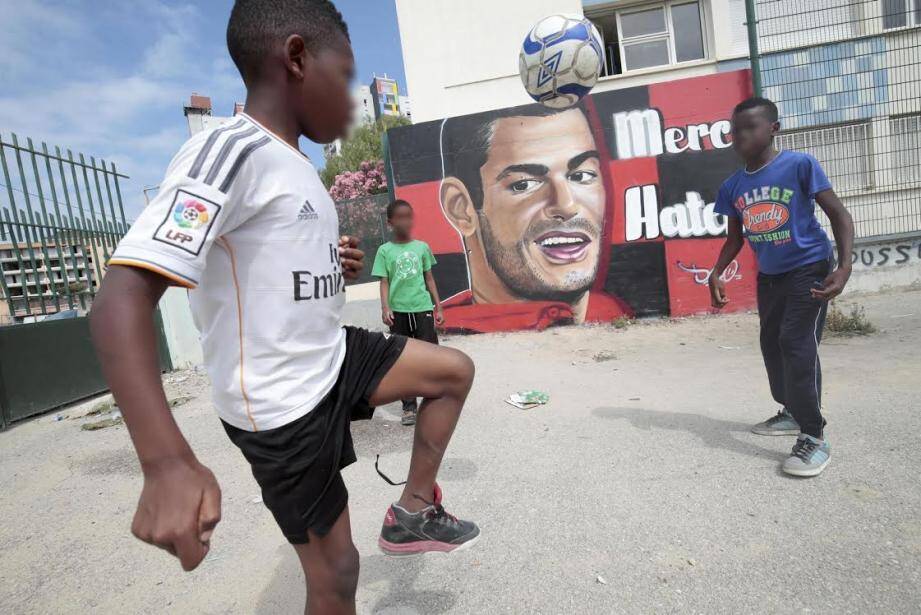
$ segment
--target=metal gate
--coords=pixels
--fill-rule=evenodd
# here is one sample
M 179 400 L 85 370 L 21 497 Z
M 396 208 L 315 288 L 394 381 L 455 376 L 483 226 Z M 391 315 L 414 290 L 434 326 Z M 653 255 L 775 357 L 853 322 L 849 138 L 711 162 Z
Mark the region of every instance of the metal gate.
M 120 182 L 128 177 L 117 172 L 115 165 L 43 143 L 38 148 L 30 138 L 23 142 L 15 135 L 0 135 L 0 323 L 0 416 L 2 425 L 106 390 L 90 339 L 86 314 L 97 292 L 113 249 L 127 229 Z M 161 368 L 171 369 L 160 318 L 157 314 L 161 345 Z
M 387 228 L 386 217 L 386 208 L 390 199 L 387 193 L 383 193 L 335 202 L 339 220 L 340 234 L 359 237 L 360 247 L 365 253 L 365 265 L 359 279 L 349 283 L 358 284 L 375 281 L 371 272 L 377 249 L 390 239 L 390 233 Z

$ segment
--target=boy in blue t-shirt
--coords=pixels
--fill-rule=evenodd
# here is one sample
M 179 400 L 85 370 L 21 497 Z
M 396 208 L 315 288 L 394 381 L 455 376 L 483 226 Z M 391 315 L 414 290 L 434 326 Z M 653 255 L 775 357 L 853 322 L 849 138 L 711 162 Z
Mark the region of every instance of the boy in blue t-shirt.
M 745 166 L 725 181 L 719 190 L 715 210 L 728 218 L 728 236 L 709 278 L 712 305 L 719 310 L 729 302 L 721 275 L 743 246 L 743 230 L 757 257 L 759 271 L 757 297 L 761 328 L 760 343 L 773 398 L 784 407 L 777 415 L 753 427 L 754 433 L 764 435 L 798 435 L 797 443 L 783 466 L 784 473 L 799 476 L 816 476 L 825 468 L 830 457 L 830 447 L 822 434 L 825 422 L 821 414 L 821 374 L 818 349 L 829 300 L 841 293 L 851 273 L 851 254 L 854 232 L 852 218 L 839 200 L 819 163 L 809 154 L 774 149 L 773 138 L 780 126 L 776 104 L 764 98 L 750 98 L 737 105 L 732 116 L 733 147 L 745 161 Z M 830 219 L 839 257 L 835 268 L 830 241 L 814 215 L 816 202 Z

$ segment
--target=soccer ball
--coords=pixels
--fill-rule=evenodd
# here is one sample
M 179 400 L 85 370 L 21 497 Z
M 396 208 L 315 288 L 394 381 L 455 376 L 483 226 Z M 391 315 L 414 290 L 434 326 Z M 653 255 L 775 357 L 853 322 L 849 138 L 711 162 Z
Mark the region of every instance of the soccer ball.
M 603 62 L 602 40 L 597 28 L 587 19 L 576 16 L 553 15 L 540 20 L 528 33 L 523 43 L 519 58 L 520 77 L 527 92 L 535 101 L 552 108 L 563 109 L 575 104 L 588 93 L 595 84 L 600 74 Z

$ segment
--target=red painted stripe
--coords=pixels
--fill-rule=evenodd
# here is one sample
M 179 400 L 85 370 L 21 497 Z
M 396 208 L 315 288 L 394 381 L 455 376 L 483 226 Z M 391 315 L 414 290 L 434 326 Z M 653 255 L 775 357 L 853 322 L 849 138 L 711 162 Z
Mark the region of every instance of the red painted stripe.
M 679 262 L 687 268 L 709 269 L 716 260 L 724 242 L 723 238 L 706 239 L 673 239 L 665 242 L 665 252 L 670 308 L 670 315 L 675 316 L 682 316 L 712 312 L 708 285 L 697 282 L 694 274 L 683 270 L 678 266 Z M 747 244 L 736 258 L 738 266 L 734 276 L 726 282 L 726 290 L 731 302 L 720 312 L 736 312 L 754 308 L 756 304 L 757 264 L 752 250 Z M 699 273 L 699 277 L 704 277 L 704 273 Z
M 399 186 L 395 187 L 395 194 L 397 198 L 406 200 L 413 206 L 415 217 L 415 237 L 428 243 L 434 253 L 462 253 L 464 249 L 462 241 L 459 234 L 447 220 L 442 210 L 440 200 L 440 179 L 423 183 Z
M 603 290 L 607 275 L 610 258 L 612 239 L 617 209 L 616 204 L 616 186 L 611 171 L 611 155 L 606 144 L 603 125 L 596 108 L 592 96 L 587 96 L 584 103 L 587 110 L 590 126 L 600 157 L 600 167 L 606 195 L 604 217 L 597 273 L 593 285 L 595 291 Z
M 663 128 L 678 127 L 684 129 L 689 125 L 715 122 L 721 120 L 730 120 L 733 108 L 738 103 L 752 95 L 750 70 L 742 70 L 648 85 L 650 106 L 659 110 L 662 115 L 664 123 Z M 705 149 L 712 149 L 709 139 L 705 138 L 703 142 Z
M 610 165 L 610 176 L 614 188 L 609 188 L 609 192 L 613 192 L 614 202 L 613 228 L 611 238 L 611 244 L 621 244 L 626 243 L 626 192 L 629 188 L 647 185 L 659 185 L 658 167 L 655 157 L 643 157 L 624 160 L 611 160 Z M 639 241 L 662 241 L 661 237 L 654 240 L 636 240 Z

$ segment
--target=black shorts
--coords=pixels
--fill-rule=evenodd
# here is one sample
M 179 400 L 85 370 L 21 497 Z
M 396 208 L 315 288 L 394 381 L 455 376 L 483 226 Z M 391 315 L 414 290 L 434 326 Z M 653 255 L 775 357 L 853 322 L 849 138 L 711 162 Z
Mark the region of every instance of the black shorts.
M 270 430 L 255 432 L 243 430 L 224 423 L 225 431 L 250 464 L 253 475 L 261 488 L 263 501 L 272 513 L 286 538 L 294 545 L 308 542 L 307 529 L 321 536 L 327 534 L 347 504 L 348 494 L 339 470 L 356 461 L 350 429 L 351 420 L 370 419 L 374 410 L 369 403 L 369 398 L 405 348 L 406 337 L 386 335 L 346 326 L 346 353 L 338 378 L 332 390 L 312 411 L 290 423 Z
M 438 344 L 438 338 L 436 330 L 434 316 L 432 311 L 411 313 L 403 312 L 394 312 L 394 324 L 390 329 L 391 333 L 428 342 L 434 344 Z

